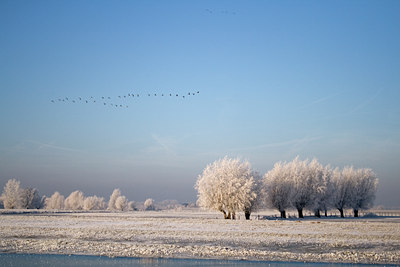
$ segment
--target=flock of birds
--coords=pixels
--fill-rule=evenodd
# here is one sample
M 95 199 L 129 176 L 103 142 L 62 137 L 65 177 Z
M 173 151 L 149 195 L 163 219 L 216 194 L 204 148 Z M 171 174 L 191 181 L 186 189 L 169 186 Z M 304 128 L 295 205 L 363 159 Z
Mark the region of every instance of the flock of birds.
M 136 93 L 129 93 L 126 95 L 120 95 L 115 97 L 105 96 L 97 97 L 91 96 L 86 98 L 82 97 L 72 98 L 68 97 L 53 99 L 50 101 L 53 103 L 73 103 L 96 104 L 100 104 L 104 106 L 107 106 L 119 108 L 129 107 L 129 105 L 121 104 L 121 101 L 130 99 L 134 98 L 147 97 L 172 97 L 176 98 L 178 97 L 184 99 L 190 96 L 195 96 L 201 92 L 197 91 L 195 92 L 189 92 L 186 94 L 170 93 L 166 94 L 162 93 L 161 94 L 153 93 L 142 94 Z

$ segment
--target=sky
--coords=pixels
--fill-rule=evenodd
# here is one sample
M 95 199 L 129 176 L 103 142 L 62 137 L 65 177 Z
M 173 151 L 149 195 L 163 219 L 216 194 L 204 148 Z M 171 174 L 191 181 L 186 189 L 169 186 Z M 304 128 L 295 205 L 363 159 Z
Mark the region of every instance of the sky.
M 289 161 L 298 156 L 302 159 L 317 158 L 321 163 L 341 168 L 351 165 L 357 168 L 372 168 L 379 177 L 379 186 L 375 204 L 387 207 L 400 207 L 400 42 L 400 1 L 117 1 L 22 1 L 1 0 L 0 9 L 0 188 L 11 178 L 21 181 L 21 187 L 36 187 L 40 193 L 49 196 L 56 191 L 68 196 L 73 190 L 81 190 L 86 195 L 110 196 L 114 188 L 119 188 L 129 200 L 142 201 L 150 197 L 156 200 L 175 199 L 181 202 L 195 202 L 197 197 L 194 184 L 206 165 L 226 155 L 249 161 L 254 169 L 264 175 L 277 161 Z

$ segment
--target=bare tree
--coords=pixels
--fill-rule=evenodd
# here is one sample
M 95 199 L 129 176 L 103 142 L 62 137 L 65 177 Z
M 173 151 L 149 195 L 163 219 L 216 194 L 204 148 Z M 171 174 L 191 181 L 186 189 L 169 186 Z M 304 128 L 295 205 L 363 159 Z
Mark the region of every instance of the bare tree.
M 21 196 L 20 182 L 15 179 L 11 179 L 10 178 L 4 187 L 3 192 L 1 197 L 3 201 L 4 208 L 7 209 L 16 209 L 21 207 L 21 203 L 20 194 Z
M 203 208 L 220 211 L 224 214 L 225 219 L 235 219 L 235 213 L 238 211 L 245 211 L 257 197 L 257 193 L 253 191 L 255 181 L 254 174 L 248 161 L 242 162 L 238 159 L 230 159 L 226 157 L 222 159 L 218 160 L 211 164 L 207 165 L 203 172 L 198 178 L 195 187 L 198 191 L 198 204 Z

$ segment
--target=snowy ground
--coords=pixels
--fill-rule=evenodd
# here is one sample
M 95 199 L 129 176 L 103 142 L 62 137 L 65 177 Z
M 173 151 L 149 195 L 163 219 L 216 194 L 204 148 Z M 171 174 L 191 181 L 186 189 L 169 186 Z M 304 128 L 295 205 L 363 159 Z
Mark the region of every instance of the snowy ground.
M 337 218 L 326 219 L 282 220 L 223 220 L 221 214 L 193 211 L 177 211 L 110 213 L 106 212 L 58 213 L 26 213 L 20 214 L 0 212 L 0 253 L 78 254 L 139 257 L 241 259 L 271 261 L 345 262 L 364 263 L 400 264 L 400 217 L 354 218 L 343 219 Z

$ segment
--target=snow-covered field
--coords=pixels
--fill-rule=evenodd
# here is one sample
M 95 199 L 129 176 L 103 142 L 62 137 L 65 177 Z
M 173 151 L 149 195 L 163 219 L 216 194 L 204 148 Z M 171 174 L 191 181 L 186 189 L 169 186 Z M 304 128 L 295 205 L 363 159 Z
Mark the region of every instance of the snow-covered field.
M 116 213 L 102 212 L 91 212 L 71 213 L 65 212 L 12 213 L 0 212 L 0 252 L 8 253 L 76 254 L 139 257 L 200 258 L 229 259 L 242 259 L 272 261 L 344 262 L 365 263 L 400 264 L 400 217 L 352 218 L 343 219 L 337 218 L 326 219 L 282 220 L 223 220 L 222 214 L 205 212 L 194 210 L 185 211 L 133 212 Z

